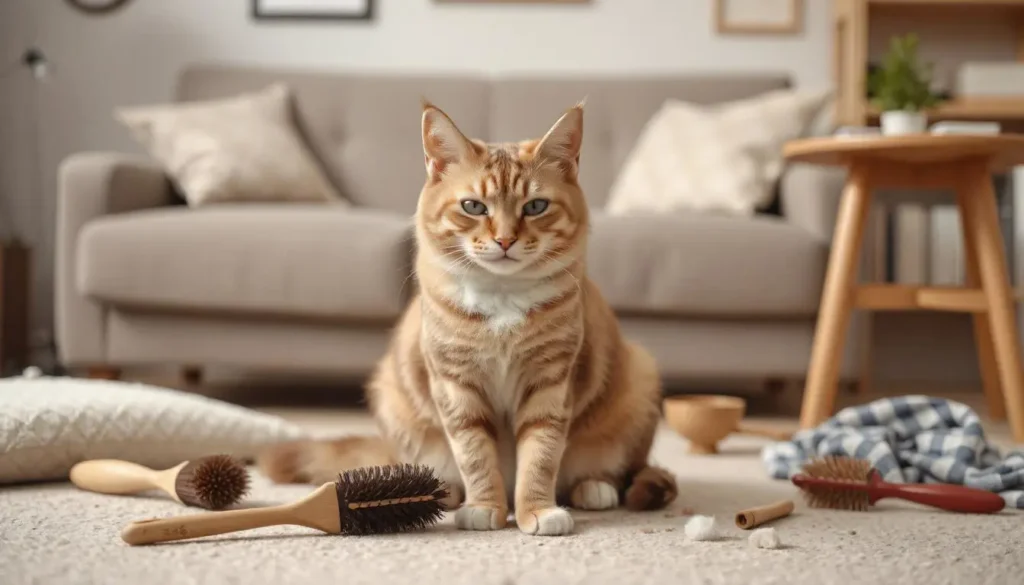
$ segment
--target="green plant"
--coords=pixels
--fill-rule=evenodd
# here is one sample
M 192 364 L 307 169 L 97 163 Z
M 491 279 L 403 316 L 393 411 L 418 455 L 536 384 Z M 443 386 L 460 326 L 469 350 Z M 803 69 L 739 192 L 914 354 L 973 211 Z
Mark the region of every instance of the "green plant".
M 890 42 L 890 47 L 880 67 L 873 71 L 869 79 L 870 92 L 873 97 L 872 102 L 883 111 L 901 110 L 908 111 L 920 111 L 937 105 L 941 99 L 931 91 L 932 63 L 919 63 L 917 51 L 919 41 L 915 34 L 911 33 L 904 36 L 893 37 Z

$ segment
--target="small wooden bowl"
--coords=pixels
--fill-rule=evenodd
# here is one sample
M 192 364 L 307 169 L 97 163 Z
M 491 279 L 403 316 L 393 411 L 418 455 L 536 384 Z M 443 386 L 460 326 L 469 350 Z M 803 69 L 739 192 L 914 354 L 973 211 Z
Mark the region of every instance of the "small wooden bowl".
M 736 397 L 713 395 L 684 395 L 664 398 L 664 415 L 669 425 L 690 442 L 689 452 L 696 454 L 714 454 L 718 452 L 717 443 L 736 430 L 745 413 L 746 404 L 744 400 Z
M 678 433 L 689 441 L 689 452 L 696 454 L 713 454 L 718 453 L 717 443 L 733 433 L 749 434 L 780 441 L 789 440 L 792 435 L 791 431 L 763 427 L 742 423 L 747 403 L 742 398 L 719 395 L 681 395 L 668 397 L 663 400 L 664 415 L 669 425 Z

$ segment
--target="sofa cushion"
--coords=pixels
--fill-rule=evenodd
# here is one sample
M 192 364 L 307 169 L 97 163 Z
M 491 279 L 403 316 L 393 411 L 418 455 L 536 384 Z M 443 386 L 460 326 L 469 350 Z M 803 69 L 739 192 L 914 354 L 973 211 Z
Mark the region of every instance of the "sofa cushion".
M 817 310 L 828 252 L 826 244 L 805 231 L 773 216 L 748 218 L 695 214 L 613 216 L 594 212 L 588 255 L 588 272 L 613 307 L 620 312 L 638 314 L 667 314 L 685 316 L 731 316 L 735 317 L 812 316 Z
M 689 103 L 707 105 L 753 97 L 769 91 L 783 89 L 790 85 L 788 76 L 769 72 L 756 74 L 604 75 L 562 76 L 507 75 L 491 82 L 490 140 L 519 140 L 543 135 L 563 111 L 585 97 L 585 117 L 579 181 L 591 204 L 596 208 L 604 207 L 616 176 L 620 173 L 648 122 L 667 99 L 683 100 Z M 462 124 L 461 118 L 455 117 L 456 123 Z M 433 101 L 443 108 L 443 102 Z
M 486 137 L 488 129 L 489 80 L 472 76 L 437 74 L 416 75 L 348 72 L 341 74 L 289 69 L 206 64 L 191 66 L 184 70 L 177 88 L 177 98 L 186 101 L 204 101 L 251 91 L 273 83 L 284 83 L 294 95 L 294 112 L 297 125 L 343 197 L 358 206 L 385 209 L 409 215 L 416 209 L 417 196 L 426 178 L 420 132 L 422 103 L 425 97 L 445 110 L 468 136 Z
M 107 216 L 89 223 L 79 235 L 77 286 L 84 295 L 122 306 L 203 312 L 207 311 L 317 318 L 394 318 L 401 312 L 410 289 L 403 285 L 410 266 L 410 220 L 385 211 L 333 208 L 315 204 L 247 204 L 193 209 L 176 207 Z
M 166 103 L 118 108 L 115 112 L 116 118 L 129 129 L 135 140 L 163 165 L 190 205 L 197 206 L 228 202 L 316 202 L 349 205 L 336 192 L 298 132 L 292 119 L 291 89 L 276 82 L 260 90 L 202 102 Z

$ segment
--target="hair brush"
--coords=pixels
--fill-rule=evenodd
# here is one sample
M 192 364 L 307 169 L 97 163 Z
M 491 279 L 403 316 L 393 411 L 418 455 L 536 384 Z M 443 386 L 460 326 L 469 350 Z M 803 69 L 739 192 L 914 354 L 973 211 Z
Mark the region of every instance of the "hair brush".
M 175 467 L 158 471 L 127 461 L 108 459 L 82 461 L 70 469 L 70 481 L 81 489 L 100 493 L 121 495 L 130 494 L 156 489 L 164 492 L 182 504 L 214 510 L 229 506 L 239 501 L 249 490 L 250 478 L 247 470 L 240 462 L 228 455 L 215 455 L 181 463 Z
M 978 513 L 996 513 L 1005 507 L 1004 499 L 996 493 L 964 486 L 944 484 L 894 484 L 883 481 L 879 472 L 871 467 L 870 462 L 846 457 L 833 456 L 812 460 L 803 466 L 802 473 L 792 476 L 791 481 L 801 489 L 808 505 L 815 508 L 829 508 L 862 511 L 884 498 L 896 498 L 953 512 Z
M 361 468 L 341 473 L 337 481 L 325 483 L 300 501 L 272 507 L 235 510 L 134 522 L 126 526 L 120 535 L 127 544 L 136 545 L 195 538 L 270 526 L 295 525 L 316 529 L 329 534 L 356 535 L 391 533 L 423 528 L 436 522 L 444 512 L 442 501 L 449 493 L 429 467 L 405 464 L 380 467 Z

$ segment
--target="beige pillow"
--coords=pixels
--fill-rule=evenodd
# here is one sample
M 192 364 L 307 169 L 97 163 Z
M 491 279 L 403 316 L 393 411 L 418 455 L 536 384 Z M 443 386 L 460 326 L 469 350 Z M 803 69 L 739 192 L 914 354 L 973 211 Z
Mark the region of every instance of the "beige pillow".
M 19 377 L 0 379 L 0 484 L 66 479 L 72 466 L 82 460 L 111 458 L 127 460 L 151 467 L 167 468 L 186 460 L 222 453 L 245 459 L 254 458 L 263 448 L 279 443 L 309 437 L 303 429 L 278 417 L 199 395 L 138 383 L 56 377 Z
M 751 98 L 708 107 L 669 99 L 648 122 L 612 186 L 606 211 L 614 216 L 635 213 L 694 211 L 742 215 L 751 215 L 772 201 L 775 186 L 784 165 L 781 148 L 786 141 L 800 137 L 809 131 L 829 97 L 830 92 L 776 90 Z
M 119 108 L 114 115 L 166 170 L 191 206 L 228 202 L 327 202 L 347 205 L 332 186 L 295 128 L 291 115 L 290 90 L 283 84 L 274 84 L 260 91 L 217 100 Z

